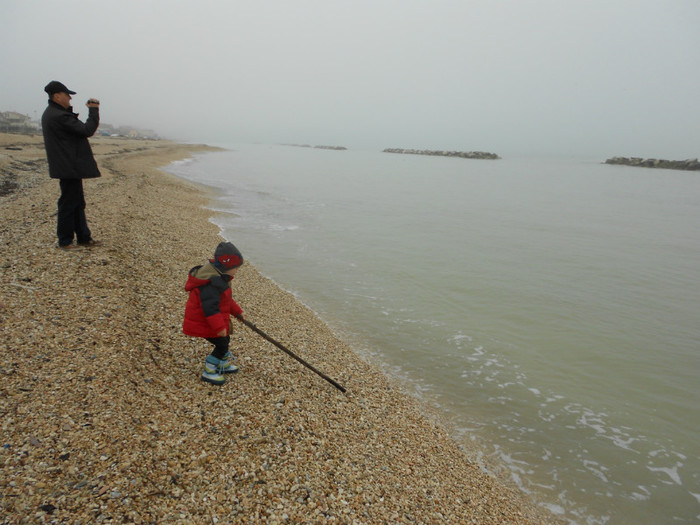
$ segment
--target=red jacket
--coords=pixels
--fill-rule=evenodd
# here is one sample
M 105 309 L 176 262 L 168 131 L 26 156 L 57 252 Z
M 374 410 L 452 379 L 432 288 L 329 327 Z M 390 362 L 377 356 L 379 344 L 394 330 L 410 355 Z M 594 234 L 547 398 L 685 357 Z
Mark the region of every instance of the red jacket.
M 230 315 L 237 316 L 243 313 L 241 307 L 233 300 L 230 287 L 231 276 L 220 273 L 209 263 L 202 266 L 195 267 L 190 270 L 185 290 L 190 292 L 186 305 L 182 331 L 187 335 L 198 337 L 211 338 L 219 337 L 221 331 L 229 332 Z

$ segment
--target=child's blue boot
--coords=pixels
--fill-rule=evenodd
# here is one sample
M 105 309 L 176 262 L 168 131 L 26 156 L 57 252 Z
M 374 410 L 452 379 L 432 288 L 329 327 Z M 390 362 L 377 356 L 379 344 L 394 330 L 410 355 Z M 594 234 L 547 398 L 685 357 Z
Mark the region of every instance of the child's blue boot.
M 235 363 L 235 357 L 229 351 L 225 355 L 221 362 L 221 371 L 225 374 L 230 373 L 234 373 L 238 372 L 239 368 Z
M 204 369 L 201 376 L 202 380 L 215 385 L 221 385 L 225 384 L 224 367 L 221 365 L 225 362 L 211 355 L 206 357 Z

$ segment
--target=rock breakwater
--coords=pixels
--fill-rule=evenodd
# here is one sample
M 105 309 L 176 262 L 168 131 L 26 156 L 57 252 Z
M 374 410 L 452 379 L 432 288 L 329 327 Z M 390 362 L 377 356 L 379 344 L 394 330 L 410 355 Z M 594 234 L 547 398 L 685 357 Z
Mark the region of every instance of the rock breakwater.
M 405 149 L 397 148 L 386 148 L 382 152 L 390 153 L 409 154 L 435 156 L 454 157 L 473 159 L 481 159 L 494 160 L 502 158 L 494 153 L 475 151 L 466 152 L 458 151 L 428 150 Z
M 619 165 L 664 169 L 687 170 L 687 171 L 700 170 L 700 163 L 697 158 L 693 159 L 681 160 L 649 159 L 645 159 L 638 157 L 613 157 L 606 160 L 604 164 Z
M 317 149 L 322 149 L 335 150 L 342 151 L 347 150 L 347 148 L 343 146 L 335 146 L 321 145 L 317 145 L 313 147 Z
M 335 150 L 343 151 L 349 149 L 343 146 L 321 145 L 317 145 L 313 146 L 309 144 L 283 144 L 283 145 L 295 147 L 308 148 L 320 149 Z

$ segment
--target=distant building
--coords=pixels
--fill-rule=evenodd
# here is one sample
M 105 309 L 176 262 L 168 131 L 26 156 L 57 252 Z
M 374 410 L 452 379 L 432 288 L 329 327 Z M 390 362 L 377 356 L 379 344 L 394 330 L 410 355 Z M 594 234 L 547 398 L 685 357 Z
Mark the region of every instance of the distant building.
M 41 132 L 41 126 L 40 122 L 32 120 L 29 116 L 13 111 L 0 111 L 0 132 L 7 133 L 12 133 L 33 134 Z M 153 139 L 157 140 L 161 138 L 154 131 L 135 128 L 131 126 L 115 126 L 108 123 L 101 122 L 96 136 L 111 136 L 116 137 L 120 136 L 125 137 L 141 139 Z
M 3 112 L 0 112 L 0 132 L 19 133 L 34 133 L 38 131 L 39 127 L 38 123 L 32 121 L 30 117 L 26 115 L 12 111 L 7 111 Z

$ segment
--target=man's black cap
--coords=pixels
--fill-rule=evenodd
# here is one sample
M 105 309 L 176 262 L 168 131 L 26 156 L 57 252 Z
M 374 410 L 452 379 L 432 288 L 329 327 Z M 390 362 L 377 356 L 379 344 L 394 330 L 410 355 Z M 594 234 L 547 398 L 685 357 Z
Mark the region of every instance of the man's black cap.
M 62 83 L 58 81 L 53 80 L 45 86 L 44 91 L 50 96 L 55 93 L 59 93 L 63 92 L 67 93 L 71 95 L 76 94 L 76 92 L 70 90 Z

